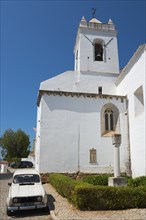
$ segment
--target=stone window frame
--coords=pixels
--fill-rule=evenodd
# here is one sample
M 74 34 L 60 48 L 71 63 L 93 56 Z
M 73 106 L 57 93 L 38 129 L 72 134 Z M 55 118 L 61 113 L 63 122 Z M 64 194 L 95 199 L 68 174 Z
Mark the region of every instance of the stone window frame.
M 101 110 L 101 136 L 111 136 L 120 132 L 120 126 L 119 111 L 117 107 L 113 104 L 112 103 L 108 103 L 104 105 Z

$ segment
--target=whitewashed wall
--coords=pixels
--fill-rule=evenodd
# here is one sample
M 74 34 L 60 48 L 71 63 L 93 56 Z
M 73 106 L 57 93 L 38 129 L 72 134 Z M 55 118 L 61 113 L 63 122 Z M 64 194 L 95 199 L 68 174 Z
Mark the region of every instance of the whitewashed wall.
M 40 120 L 40 137 L 36 151 L 38 151 L 40 145 L 39 158 L 40 158 L 36 168 L 40 172 L 75 172 L 79 171 L 84 172 L 113 172 L 113 148 L 112 141 L 111 137 L 102 137 L 100 125 L 101 125 L 100 116 L 100 112 L 103 106 L 107 103 L 112 103 L 119 109 L 120 115 L 120 122 L 121 124 L 120 131 L 122 135 L 121 156 L 121 167 L 122 171 L 125 171 L 126 153 L 126 146 L 125 142 L 126 138 L 125 130 L 127 126 L 124 119 L 125 115 L 126 106 L 125 99 L 122 104 L 120 97 L 118 100 L 116 98 L 110 99 L 91 98 L 77 97 L 56 96 L 44 94 L 42 97 L 40 105 L 43 117 Z M 92 166 L 89 162 L 90 158 L 89 152 L 91 148 L 95 148 L 97 151 L 97 164 Z
M 130 137 L 131 155 L 131 159 L 132 173 L 133 177 L 142 176 L 142 175 L 146 175 L 146 129 L 145 125 L 146 121 L 145 119 L 146 109 L 146 89 L 145 91 L 146 83 L 146 66 L 145 68 L 146 60 L 146 56 L 144 51 L 141 55 L 141 53 L 134 59 L 131 60 L 131 64 L 125 73 L 123 73 L 125 76 L 118 86 L 118 93 L 123 95 L 127 95 L 129 106 L 128 105 L 129 111 L 129 127 Z M 143 92 L 144 105 L 139 105 L 137 101 L 136 103 L 135 91 L 142 86 Z
M 94 32 L 87 30 L 82 31 L 82 32 L 80 35 L 80 39 L 81 43 L 80 47 L 81 47 L 79 63 L 80 63 L 80 70 L 83 71 L 92 71 L 96 72 L 96 71 L 100 72 L 109 73 L 114 73 L 119 74 L 119 65 L 118 58 L 117 41 L 117 37 L 115 32 L 114 31 L 111 33 L 107 32 L 107 33 L 103 31 L 104 32 L 99 33 L 99 31 L 92 31 Z M 87 35 L 89 39 L 93 42 L 96 38 L 102 39 L 103 40 L 105 44 L 106 44 L 112 37 L 113 39 L 109 44 L 106 49 L 105 57 L 105 61 L 101 62 L 94 61 L 94 52 L 93 45 L 87 40 L 83 34 Z
M 40 143 L 40 132 L 41 134 L 40 128 L 41 130 L 40 126 L 41 118 L 41 113 L 42 105 L 40 104 L 37 109 L 37 121 L 36 126 L 37 124 L 36 128 L 36 132 L 35 143 L 35 169 L 39 171 L 40 169 L 40 150 L 41 152 Z
M 116 95 L 117 91 L 117 89 L 115 83 L 114 83 L 118 76 L 117 74 L 113 74 L 109 73 L 108 74 L 93 72 L 85 72 L 71 71 L 67 71 L 63 73 L 58 75 L 47 80 L 42 82 L 40 86 L 40 90 L 59 91 L 79 92 L 88 93 L 98 93 L 98 87 L 101 86 L 103 87 L 103 94 Z

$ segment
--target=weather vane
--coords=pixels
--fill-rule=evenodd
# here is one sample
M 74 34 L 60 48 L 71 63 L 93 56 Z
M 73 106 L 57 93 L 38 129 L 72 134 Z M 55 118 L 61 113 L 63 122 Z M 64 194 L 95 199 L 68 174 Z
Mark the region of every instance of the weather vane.
M 92 8 L 92 15 L 94 19 L 95 17 L 96 9 L 94 8 Z

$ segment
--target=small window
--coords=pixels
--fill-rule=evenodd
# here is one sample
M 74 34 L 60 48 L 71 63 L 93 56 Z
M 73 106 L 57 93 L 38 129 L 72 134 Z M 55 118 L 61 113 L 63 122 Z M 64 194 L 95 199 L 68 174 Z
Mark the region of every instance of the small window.
M 98 87 L 98 93 L 101 94 L 102 94 L 102 87 L 100 87 L 102 86 Z
M 97 161 L 96 156 L 96 149 L 92 148 L 91 150 L 90 148 L 90 163 L 93 164 L 94 162 L 94 165 Z
M 102 44 L 98 43 L 95 43 L 95 61 L 103 61 L 103 49 Z

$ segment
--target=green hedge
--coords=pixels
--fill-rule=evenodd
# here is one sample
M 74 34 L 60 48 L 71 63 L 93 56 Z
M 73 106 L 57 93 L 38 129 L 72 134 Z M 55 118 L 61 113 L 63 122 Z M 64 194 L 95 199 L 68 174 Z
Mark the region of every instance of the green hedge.
M 142 186 L 146 186 L 146 176 L 140 176 L 142 177 L 138 177 L 133 179 L 129 179 L 128 184 L 128 186 L 135 187 Z
M 95 185 L 108 186 L 108 178 L 112 175 L 108 174 L 100 174 L 98 175 L 92 175 L 84 176 L 82 179 L 83 182 L 85 182 Z
M 84 176 L 82 177 L 82 181 L 85 182 L 98 186 L 108 186 L 108 178 L 114 175 L 112 174 L 99 174 L 95 175 L 90 175 Z M 123 174 L 122 176 L 121 174 L 121 176 L 126 178 L 129 186 L 135 186 L 133 185 L 132 184 L 131 178 L 132 180 L 132 178 L 127 176 Z M 145 185 L 144 184 L 140 184 L 140 183 L 139 181 L 139 186 L 141 185 Z
M 49 180 L 50 182 L 58 192 L 60 194 L 65 197 L 78 208 L 82 210 L 117 210 L 131 208 L 146 208 L 146 187 L 142 186 L 134 187 L 119 187 L 99 186 L 95 186 L 81 181 L 77 181 L 70 178 L 61 174 L 50 174 L 49 176 Z
M 81 185 L 87 186 L 91 185 L 87 183 L 83 183 L 82 181 L 77 181 L 67 176 L 61 174 L 57 174 L 53 173 L 55 174 L 50 174 L 49 177 L 49 181 L 51 184 L 57 191 L 61 196 L 66 197 L 69 201 L 73 202 L 74 192 L 75 187 L 78 185 L 83 186 Z
M 78 186 L 75 189 L 75 206 L 82 210 L 117 210 L 131 208 L 146 208 L 146 187 L 139 187 L 135 188 L 129 187 L 118 187 L 98 186 L 92 186 L 88 187 L 86 186 L 82 187 Z
M 65 197 L 69 200 L 71 200 L 72 194 L 72 193 L 74 190 L 75 184 L 76 186 L 76 181 L 68 177 L 61 174 L 50 174 L 49 177 L 49 181 L 52 185 L 57 191 L 58 193 L 64 197 Z

